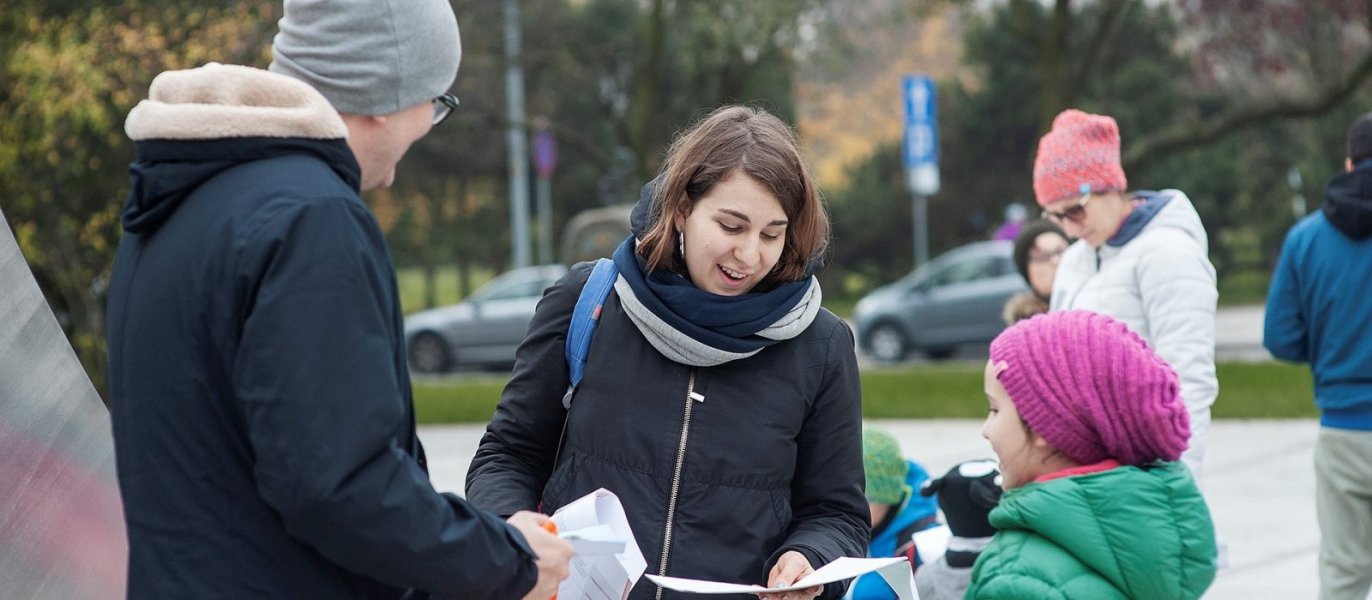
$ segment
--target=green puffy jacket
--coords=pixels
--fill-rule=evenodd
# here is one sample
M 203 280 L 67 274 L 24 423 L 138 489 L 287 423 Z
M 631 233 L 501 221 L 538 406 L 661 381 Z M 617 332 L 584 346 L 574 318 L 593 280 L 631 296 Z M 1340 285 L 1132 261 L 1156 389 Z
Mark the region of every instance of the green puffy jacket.
M 990 522 L 999 532 L 976 562 L 966 598 L 970 600 L 997 599 L 1091 599 L 1181 600 L 1199 598 L 1216 577 L 1216 547 L 1210 513 L 1188 470 L 1179 463 L 1161 463 L 1143 468 L 1125 466 L 1103 471 L 1034 483 L 1006 492 L 997 508 L 990 513 Z

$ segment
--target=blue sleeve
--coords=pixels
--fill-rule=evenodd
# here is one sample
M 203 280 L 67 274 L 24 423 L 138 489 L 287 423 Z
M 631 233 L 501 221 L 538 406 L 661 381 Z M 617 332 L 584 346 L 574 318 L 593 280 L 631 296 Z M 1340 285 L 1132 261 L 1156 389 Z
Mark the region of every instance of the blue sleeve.
M 1300 277 L 1297 264 L 1297 234 L 1293 230 L 1286 239 L 1269 287 L 1265 310 L 1263 344 L 1274 357 L 1293 362 L 1305 362 L 1309 360 L 1307 319 L 1300 295 Z
M 239 276 L 254 281 L 253 297 L 232 362 L 232 383 L 253 453 L 253 472 L 259 495 L 278 512 L 286 532 L 343 568 L 392 585 L 469 598 L 514 598 L 531 588 L 537 575 L 532 553 L 520 533 L 497 517 L 477 510 L 464 500 L 435 491 L 418 459 L 410 453 L 414 419 L 404 369 L 398 365 L 399 320 L 393 270 L 376 222 L 356 197 L 287 202 L 240 244 Z

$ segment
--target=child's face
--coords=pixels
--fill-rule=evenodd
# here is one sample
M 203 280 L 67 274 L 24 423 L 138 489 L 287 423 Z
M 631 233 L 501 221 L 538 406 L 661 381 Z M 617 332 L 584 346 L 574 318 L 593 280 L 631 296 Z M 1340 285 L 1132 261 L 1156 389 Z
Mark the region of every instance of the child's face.
M 984 377 L 984 388 L 989 404 L 987 417 L 981 433 L 990 443 L 999 460 L 1003 488 L 1009 490 L 1023 485 L 1042 475 L 1055 471 L 1057 466 L 1048 464 L 1054 450 L 1041 437 L 1031 432 L 1021 420 L 1017 410 L 1005 388 L 996 377 L 996 367 L 992 361 L 987 362 Z

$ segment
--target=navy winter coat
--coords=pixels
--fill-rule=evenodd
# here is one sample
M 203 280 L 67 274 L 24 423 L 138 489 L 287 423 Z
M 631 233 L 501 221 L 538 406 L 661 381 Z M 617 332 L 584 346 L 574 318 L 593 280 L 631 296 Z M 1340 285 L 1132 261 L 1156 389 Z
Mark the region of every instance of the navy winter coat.
M 109 296 L 110 379 L 117 464 L 130 541 L 129 598 L 422 598 L 429 592 L 463 598 L 520 598 L 537 577 L 529 548 L 515 529 L 452 495 L 436 493 L 428 478 L 415 426 L 393 266 L 377 223 L 358 195 L 359 166 L 343 139 L 248 138 L 177 141 L 135 138 L 137 154 Z
M 587 357 L 587 366 L 569 413 L 560 402 L 568 384 L 565 338 L 573 307 L 590 273 L 590 263 L 582 263 L 546 291 L 518 353 L 515 370 L 467 475 L 467 496 L 476 506 L 503 514 L 540 507 L 549 513 L 603 486 L 620 497 L 651 574 L 765 585 L 769 569 L 784 550 L 799 550 L 816 569 L 842 556 L 864 557 L 870 535 L 862 465 L 860 388 L 851 330 L 826 309 L 797 337 L 768 346 L 753 356 L 710 367 L 693 367 L 673 362 L 653 348 L 627 316 L 614 290 L 606 300 Z M 654 598 L 658 588 L 642 577 L 629 598 Z M 830 583 L 822 597 L 839 598 L 848 582 Z M 667 589 L 661 598 L 694 598 Z M 565 419 L 565 441 L 553 465 Z

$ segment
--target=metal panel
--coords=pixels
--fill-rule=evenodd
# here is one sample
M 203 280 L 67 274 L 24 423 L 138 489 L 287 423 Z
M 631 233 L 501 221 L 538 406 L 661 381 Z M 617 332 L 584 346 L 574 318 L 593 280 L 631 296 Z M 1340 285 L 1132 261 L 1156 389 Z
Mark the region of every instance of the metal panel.
M 9 598 L 123 598 L 128 551 L 121 504 L 116 483 L 110 419 L 108 413 L 73 352 L 27 266 L 7 223 L 0 213 L 0 594 Z

